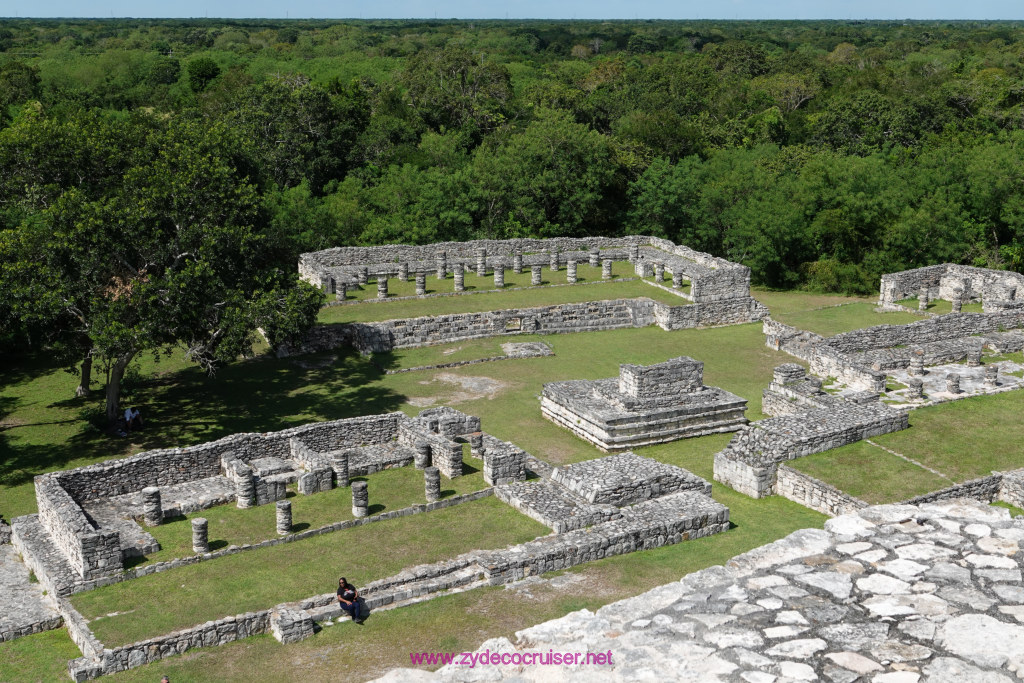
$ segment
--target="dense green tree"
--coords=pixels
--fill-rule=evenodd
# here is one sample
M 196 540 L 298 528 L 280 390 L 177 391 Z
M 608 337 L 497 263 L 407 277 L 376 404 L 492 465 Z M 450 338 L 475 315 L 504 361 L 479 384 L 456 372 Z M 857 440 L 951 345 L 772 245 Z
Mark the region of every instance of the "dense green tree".
M 208 57 L 199 57 L 190 61 L 187 66 L 188 78 L 191 89 L 197 93 L 204 91 L 215 78 L 220 75 L 221 70 L 218 64 Z

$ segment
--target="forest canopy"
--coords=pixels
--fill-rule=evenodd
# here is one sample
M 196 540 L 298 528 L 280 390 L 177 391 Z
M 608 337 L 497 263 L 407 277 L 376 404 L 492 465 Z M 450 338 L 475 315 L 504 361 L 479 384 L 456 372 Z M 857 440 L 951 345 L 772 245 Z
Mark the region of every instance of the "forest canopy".
M 0 165 L 0 231 L 55 221 L 57 198 L 68 211 L 108 200 L 132 168 L 152 163 L 154 141 L 185 129 L 207 130 L 210 164 L 226 166 L 246 193 L 248 223 L 281 265 L 310 250 L 343 245 L 536 236 L 654 234 L 749 265 L 755 284 L 849 292 L 873 292 L 881 273 L 943 261 L 1022 270 L 1024 263 L 1024 24 L 1009 22 L 354 21 L 0 20 L 0 159 L 14 159 L 31 140 L 53 145 L 53 157 L 29 172 L 20 164 Z M 83 138 L 70 146 L 58 145 L 51 133 L 70 134 Z

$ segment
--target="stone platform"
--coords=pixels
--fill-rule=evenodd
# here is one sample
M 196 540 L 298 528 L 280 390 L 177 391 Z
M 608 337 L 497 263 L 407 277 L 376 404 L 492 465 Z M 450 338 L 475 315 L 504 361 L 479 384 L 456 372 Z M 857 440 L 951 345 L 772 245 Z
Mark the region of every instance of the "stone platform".
M 735 431 L 747 423 L 745 416 L 747 400 L 720 388 L 704 386 L 702 382 L 703 364 L 685 356 L 656 365 L 648 366 L 622 365 L 619 378 L 568 381 L 545 384 L 541 399 L 541 409 L 544 416 L 606 452 L 626 449 L 715 433 Z
M 448 665 L 435 672 L 407 669 L 393 670 L 377 681 L 392 683 L 431 681 L 683 681 L 749 683 L 804 681 L 892 683 L 1014 683 L 1024 674 L 1024 590 L 1020 586 L 1024 557 L 1024 519 L 1011 520 L 1006 510 L 964 500 L 931 504 L 877 506 L 827 521 L 824 530 L 806 529 L 669 584 L 591 612 L 584 609 L 516 633 L 516 643 L 498 637 L 480 644 L 477 653 L 539 653 L 532 665 Z M 550 652 L 611 653 L 610 661 L 566 666 L 539 665 Z
M 694 491 L 709 497 L 711 493 L 711 483 L 684 469 L 639 456 L 631 452 L 627 452 L 559 467 L 552 472 L 550 479 L 590 504 L 607 504 L 619 507 L 681 491 Z
M 501 485 L 495 488 L 495 496 L 520 512 L 549 527 L 556 533 L 563 533 L 567 531 L 584 528 L 620 517 L 619 507 L 607 504 L 590 504 L 569 492 L 565 487 L 544 479 L 537 481 L 521 482 Z
M 348 459 L 349 477 L 363 476 L 387 469 L 406 466 L 413 463 L 415 455 L 414 449 L 397 443 L 384 443 L 343 449 L 343 451 L 325 452 L 324 456 L 330 458 L 336 453 L 344 452 L 348 453 Z
M 3 543 L 0 547 L 0 642 L 35 633 L 60 627 L 63 621 L 50 598 L 44 595 L 44 586 L 30 581 L 30 569 L 18 558 L 18 553 L 12 545 Z

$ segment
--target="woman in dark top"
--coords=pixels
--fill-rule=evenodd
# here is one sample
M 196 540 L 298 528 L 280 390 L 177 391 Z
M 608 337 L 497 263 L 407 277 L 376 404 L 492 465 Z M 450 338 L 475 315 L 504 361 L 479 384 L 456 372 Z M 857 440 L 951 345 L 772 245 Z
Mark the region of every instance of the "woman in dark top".
M 362 623 L 362 619 L 359 618 L 358 592 L 355 587 L 348 583 L 345 577 L 339 578 L 339 585 L 337 591 L 337 598 L 341 607 L 352 619 L 356 623 Z

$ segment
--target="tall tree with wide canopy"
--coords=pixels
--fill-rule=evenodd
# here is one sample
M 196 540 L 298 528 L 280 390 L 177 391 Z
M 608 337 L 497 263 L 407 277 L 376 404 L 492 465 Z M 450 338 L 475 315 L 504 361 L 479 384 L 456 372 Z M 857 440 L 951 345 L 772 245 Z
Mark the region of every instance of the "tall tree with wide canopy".
M 52 204 L 26 218 L 0 240 L 0 286 L 16 291 L 20 300 L 44 299 L 48 305 L 36 309 L 67 317 L 79 323 L 76 332 L 89 340 L 91 354 L 107 367 L 106 416 L 112 423 L 119 415 L 121 382 L 128 365 L 140 352 L 182 345 L 187 357 L 211 373 L 219 363 L 232 360 L 251 347 L 257 328 L 265 329 L 273 346 L 293 337 L 312 324 L 321 300 L 321 293 L 296 279 L 287 252 L 266 232 L 257 189 L 241 175 L 231 156 L 240 144 L 223 128 L 185 120 L 153 133 L 147 142 L 145 159 L 125 172 L 117 190 L 94 199 L 74 188 L 61 194 Z

